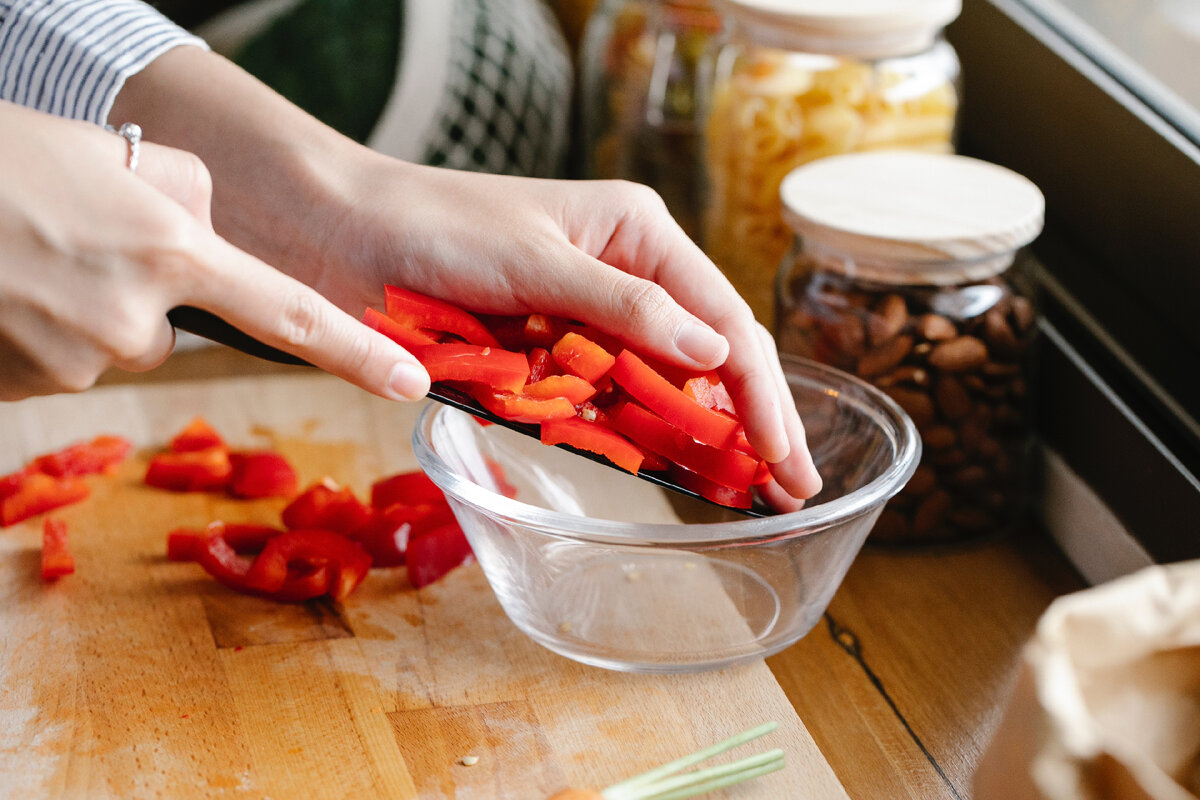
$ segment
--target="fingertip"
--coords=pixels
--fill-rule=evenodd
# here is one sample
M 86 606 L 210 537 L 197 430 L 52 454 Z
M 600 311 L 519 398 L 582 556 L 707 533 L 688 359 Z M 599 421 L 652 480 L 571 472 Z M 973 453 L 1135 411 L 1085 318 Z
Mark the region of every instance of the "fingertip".
M 684 321 L 676 333 L 675 340 L 676 347 L 682 355 L 693 361 L 702 368 L 709 369 L 714 368 L 725 362 L 729 353 L 729 343 L 727 339 L 707 325 L 695 319 L 689 319 Z
M 407 401 L 418 400 L 426 396 L 430 388 L 430 379 L 426 370 L 418 363 L 402 359 L 393 366 L 388 376 L 385 394 L 397 400 Z

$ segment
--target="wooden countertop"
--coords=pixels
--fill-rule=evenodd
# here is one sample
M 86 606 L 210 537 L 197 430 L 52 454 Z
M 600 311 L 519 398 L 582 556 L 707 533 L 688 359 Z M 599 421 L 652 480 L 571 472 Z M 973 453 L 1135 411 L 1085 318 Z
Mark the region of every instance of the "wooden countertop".
M 1015 676 L 1016 657 L 1043 610 L 1054 597 L 1084 587 L 1080 578 L 1044 534 L 1030 533 L 953 550 L 912 551 L 866 548 L 855 562 L 821 624 L 797 644 L 767 660 L 768 666 L 850 798 L 970 798 L 971 775 L 995 729 Z M 221 348 L 174 355 L 161 369 L 139 376 L 112 374 L 101 382 L 151 384 L 229 376 L 292 372 L 297 369 L 268 364 Z

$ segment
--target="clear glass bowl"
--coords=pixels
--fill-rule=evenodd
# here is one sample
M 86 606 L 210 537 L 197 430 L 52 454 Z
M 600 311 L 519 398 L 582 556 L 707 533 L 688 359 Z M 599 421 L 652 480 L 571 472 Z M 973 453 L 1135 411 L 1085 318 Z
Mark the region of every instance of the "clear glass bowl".
M 785 356 L 785 372 L 808 430 L 810 448 L 826 482 L 822 493 L 799 512 L 754 519 L 693 500 L 495 425 L 484 427 L 463 412 L 433 403 L 423 411 L 413 436 L 414 453 L 425 472 L 445 492 L 503 609 L 518 628 L 548 649 L 583 663 L 621 671 L 671 673 L 720 668 L 770 655 L 801 639 L 819 620 L 887 500 L 903 487 L 919 462 L 921 442 L 912 421 L 893 401 L 866 383 L 828 366 Z M 504 495 L 499 475 L 516 489 L 516 500 Z

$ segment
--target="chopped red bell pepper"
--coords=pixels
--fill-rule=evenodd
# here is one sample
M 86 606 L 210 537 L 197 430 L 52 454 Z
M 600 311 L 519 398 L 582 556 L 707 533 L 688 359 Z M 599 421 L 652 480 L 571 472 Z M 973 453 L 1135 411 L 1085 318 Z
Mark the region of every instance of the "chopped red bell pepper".
M 327 478 L 324 482 L 311 486 L 294 499 L 282 512 L 283 523 L 289 529 L 321 529 L 345 534 L 355 530 L 368 523 L 372 517 L 371 511 L 356 497 L 351 489 L 340 486 Z
M 161 453 L 151 459 L 144 481 L 149 486 L 179 492 L 200 492 L 226 489 L 232 472 L 232 465 L 228 451 L 224 447 L 216 446 L 201 450 Z
M 503 419 L 515 422 L 530 423 L 542 423 L 549 420 L 563 419 L 575 416 L 575 406 L 571 401 L 561 396 L 544 398 L 532 397 L 517 393 L 500 391 L 485 386 L 476 388 L 472 393 L 484 408 Z
M 349 535 L 359 542 L 371 557 L 373 567 L 390 567 L 404 565 L 408 542 L 428 531 L 454 520 L 454 516 L 448 505 L 444 501 L 440 503 L 412 505 L 398 504 L 377 512 L 372 522 Z
M 237 553 L 222 534 L 205 536 L 195 560 L 207 573 L 224 585 L 241 593 L 255 595 L 282 602 L 300 602 L 326 594 L 329 589 L 329 571 L 325 564 L 300 562 L 287 570 L 286 577 L 278 588 L 270 592 L 264 591 L 251 585 L 248 578 L 253 563 L 251 559 Z
M 221 521 L 214 521 L 201 530 L 181 528 L 170 531 L 168 535 L 167 548 L 167 558 L 171 561 L 197 561 L 199 552 L 211 536 L 221 536 L 240 555 L 255 554 L 261 551 L 269 540 L 284 531 L 271 526 L 252 523 L 229 523 Z
M 640 446 L 656 453 L 708 479 L 741 491 L 747 490 L 755 476 L 759 461 L 741 452 L 711 447 L 696 440 L 655 414 L 634 403 L 626 403 L 613 420 L 613 427 Z
M 699 376 L 686 380 L 683 386 L 683 393 L 706 408 L 724 412 L 732 415 L 736 413 L 734 407 L 732 399 L 721 381 L 714 374 L 705 376 Z
M 433 583 L 456 567 L 466 563 L 474 557 L 468 541 L 457 522 L 449 522 L 426 532 L 410 540 L 408 544 L 407 557 L 408 576 L 412 585 L 418 589 Z
M 739 427 L 737 420 L 724 414 L 702 406 L 686 395 L 629 350 L 624 350 L 619 354 L 610 373 L 611 377 L 630 395 L 671 424 L 705 444 L 722 449 L 729 447 Z
M 287 531 L 270 539 L 264 549 L 254 560 L 246 577 L 246 584 L 256 590 L 268 593 L 278 592 L 288 580 L 289 565 L 298 562 L 313 567 L 324 566 L 330 571 L 328 592 L 334 600 L 342 601 L 362 582 L 371 566 L 371 558 L 359 543 L 343 535 L 326 530 L 301 530 Z
M 371 507 L 380 510 L 399 504 L 417 505 L 446 503 L 445 495 L 423 471 L 418 470 L 391 475 L 376 481 L 370 488 Z
M 125 460 L 133 446 L 125 437 L 101 435 L 88 442 L 76 443 L 57 452 L 40 456 L 31 462 L 29 469 L 57 477 L 76 476 L 111 472 Z
M 523 331 L 524 337 L 524 343 L 527 347 L 550 348 L 566 331 L 567 325 L 566 321 L 560 318 L 538 313 L 528 315 L 526 319 Z
M 260 452 L 236 452 L 231 454 L 231 473 L 228 484 L 228 491 L 232 496 L 242 498 L 288 497 L 296 494 L 298 479 L 295 471 L 289 462 L 279 453 L 268 451 Z
M 65 575 L 73 574 L 75 570 L 74 560 L 69 548 L 68 529 L 65 522 L 59 519 L 48 517 L 43 521 L 43 544 L 41 558 L 41 576 L 43 580 L 53 580 Z
M 442 343 L 413 348 L 412 352 L 426 369 L 432 381 L 465 381 L 483 384 L 505 391 L 518 392 L 528 379 L 530 372 L 529 364 L 524 354 L 492 347 L 455 343 Z
M 491 458 L 485 457 L 485 461 L 494 482 L 494 487 L 495 491 L 508 498 L 515 499 L 518 493 L 517 487 L 510 482 L 501 464 Z
M 367 308 L 364 312 L 363 323 L 386 336 L 407 349 L 420 346 L 436 343 L 436 339 L 420 330 L 404 326 L 382 313 L 372 308 Z
M 600 455 L 617 466 L 636 475 L 644 459 L 643 451 L 624 437 L 603 425 L 576 417 L 566 419 L 549 421 L 542 424 L 540 438 L 543 443 L 548 445 L 565 444 L 575 448 Z
M 596 388 L 585 380 L 574 375 L 549 376 L 535 382 L 530 382 L 522 389 L 521 394 L 531 398 L 542 398 L 546 399 L 560 397 L 565 398 L 573 405 L 578 405 L 592 398 L 596 393 Z
M 178 453 L 205 450 L 218 447 L 225 447 L 225 442 L 203 417 L 194 417 L 186 427 L 171 440 L 169 448 L 172 452 Z
M 26 467 L 19 471 L 8 474 L 0 477 L 0 501 L 14 494 L 19 490 L 31 471 Z
M 24 476 L 15 490 L 0 500 L 0 527 L 6 527 L 36 515 L 86 499 L 90 492 L 89 487 L 81 478 L 75 477 L 58 478 L 39 472 L 34 472 Z
M 531 385 L 555 374 L 558 368 L 549 351 L 541 347 L 534 347 L 527 354 L 527 358 L 530 368 L 530 373 L 527 384 Z
M 673 465 L 670 469 L 670 477 L 680 486 L 691 491 L 716 504 L 734 508 L 751 508 L 753 497 L 749 491 L 742 491 L 713 482 L 704 477 L 677 465 Z
M 555 343 L 551 352 L 553 358 L 564 371 L 582 378 L 593 385 L 611 369 L 615 361 L 614 357 L 601 346 L 580 334 L 572 331 L 567 333 Z
M 414 329 L 429 329 L 454 334 L 472 344 L 489 347 L 499 347 L 499 342 L 476 317 L 447 302 L 399 287 L 385 285 L 385 305 L 387 316 L 401 325 Z

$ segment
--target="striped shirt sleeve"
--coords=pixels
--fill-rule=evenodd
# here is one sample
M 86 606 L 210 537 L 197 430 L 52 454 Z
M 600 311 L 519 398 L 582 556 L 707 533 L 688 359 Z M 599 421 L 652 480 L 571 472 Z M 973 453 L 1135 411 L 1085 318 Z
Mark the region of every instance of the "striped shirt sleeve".
M 202 40 L 188 33 L 140 0 L 0 0 L 0 99 L 61 116 L 103 124 L 123 83 L 167 50 L 180 45 L 207 47 Z

